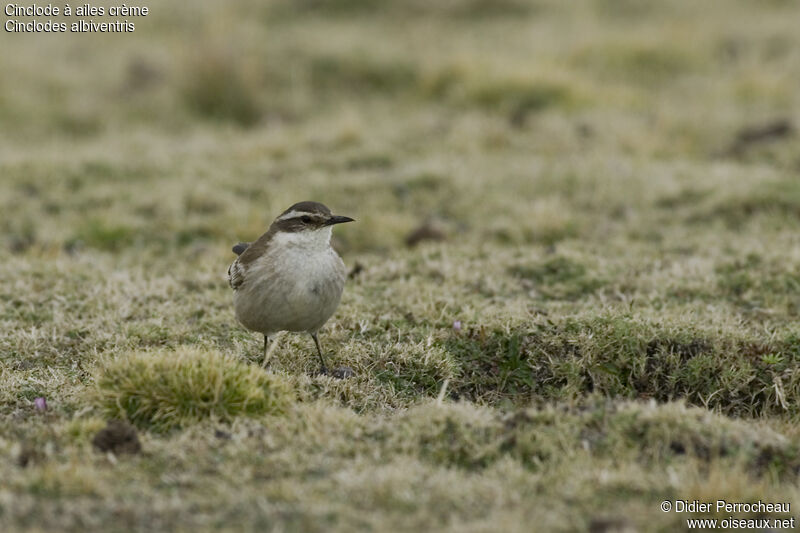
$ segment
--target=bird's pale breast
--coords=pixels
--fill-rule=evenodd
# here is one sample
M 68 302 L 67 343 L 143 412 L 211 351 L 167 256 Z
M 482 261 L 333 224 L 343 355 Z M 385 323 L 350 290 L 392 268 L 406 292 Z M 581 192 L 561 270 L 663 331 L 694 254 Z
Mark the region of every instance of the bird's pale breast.
M 299 246 L 278 246 L 246 267 L 243 284 L 234 292 L 234 303 L 237 319 L 249 329 L 267 334 L 285 330 L 317 332 L 338 307 L 346 276 L 345 266 L 336 252 L 329 246 L 321 250 L 310 251 Z

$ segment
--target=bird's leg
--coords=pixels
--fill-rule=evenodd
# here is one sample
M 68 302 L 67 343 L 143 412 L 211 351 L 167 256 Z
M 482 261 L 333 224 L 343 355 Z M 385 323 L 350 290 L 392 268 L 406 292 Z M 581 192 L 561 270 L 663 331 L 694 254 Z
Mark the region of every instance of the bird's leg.
M 310 333 L 315 343 L 318 354 L 321 364 L 321 374 L 327 374 L 328 370 L 323 356 L 321 350 L 316 331 L 315 333 Z
M 264 335 L 264 343 L 262 367 L 266 368 L 268 360 L 268 353 L 269 337 L 266 335 Z
M 272 354 L 278 346 L 282 337 L 285 332 L 278 332 L 269 336 L 265 335 L 264 352 L 264 359 L 262 365 L 265 369 L 267 367 L 270 360 L 271 360 Z

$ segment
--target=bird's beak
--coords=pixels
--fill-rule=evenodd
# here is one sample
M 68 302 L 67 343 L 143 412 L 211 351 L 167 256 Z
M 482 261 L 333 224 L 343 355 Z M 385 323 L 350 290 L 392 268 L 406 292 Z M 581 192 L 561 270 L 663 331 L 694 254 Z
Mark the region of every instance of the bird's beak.
M 354 219 L 346 216 L 342 216 L 332 215 L 325 223 L 325 225 L 331 225 L 349 222 L 354 221 Z

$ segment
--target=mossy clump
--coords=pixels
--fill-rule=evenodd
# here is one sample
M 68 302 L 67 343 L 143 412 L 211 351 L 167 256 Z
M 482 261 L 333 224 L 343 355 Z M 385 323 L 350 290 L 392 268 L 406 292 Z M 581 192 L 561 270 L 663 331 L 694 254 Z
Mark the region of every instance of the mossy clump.
M 285 382 L 257 367 L 248 365 L 225 356 L 216 351 L 182 347 L 175 351 L 136 352 L 105 362 L 96 376 L 96 402 L 109 416 L 128 420 L 138 426 L 156 431 L 165 431 L 211 417 L 217 417 L 224 420 L 240 415 L 280 414 L 292 402 L 291 392 Z
M 458 377 L 450 387 L 457 397 L 495 404 L 511 403 L 519 406 L 532 401 L 575 400 L 594 392 L 610 397 L 654 399 L 661 402 L 682 399 L 692 404 L 717 409 L 729 415 L 744 416 L 797 412 L 797 401 L 800 396 L 800 377 L 793 364 L 797 356 L 794 337 L 762 344 L 739 336 L 723 336 L 682 323 L 658 323 L 626 317 L 601 316 L 587 319 L 569 319 L 560 324 L 539 324 L 509 332 L 476 330 L 445 340 L 445 347 L 456 363 Z

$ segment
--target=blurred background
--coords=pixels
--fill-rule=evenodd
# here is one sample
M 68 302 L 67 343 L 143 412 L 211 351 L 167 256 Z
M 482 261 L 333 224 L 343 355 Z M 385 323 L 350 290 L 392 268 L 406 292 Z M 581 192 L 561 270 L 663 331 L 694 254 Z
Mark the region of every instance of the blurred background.
M 795 134 L 800 104 L 800 36 L 797 31 L 800 7 L 790 0 L 751 1 L 517 0 L 378 1 L 374 0 L 238 0 L 229 2 L 155 3 L 147 17 L 126 17 L 137 26 L 133 34 L 2 34 L 0 61 L 0 249 L 2 253 L 100 251 L 160 254 L 166 249 L 227 250 L 230 243 L 258 236 L 278 212 L 297 200 L 316 199 L 364 221 L 338 236 L 337 247 L 348 252 L 383 253 L 427 238 L 476 243 L 554 245 L 566 239 L 604 239 L 612 235 L 691 247 L 697 225 L 740 232 L 742 219 L 758 218 L 772 226 L 800 216 L 799 158 Z
M 797 478 L 800 462 L 800 144 L 800 2 L 790 0 L 236 0 L 151 3 L 131 34 L 0 34 L 0 480 L 0 530 L 266 531 L 528 531 L 672 531 L 684 529 L 686 514 L 661 512 L 662 499 L 790 502 L 800 506 Z M 334 242 L 351 272 L 341 305 L 320 336 L 332 366 L 350 365 L 358 377 L 341 381 L 318 375 L 308 336 L 285 335 L 265 372 L 261 367 L 262 339 L 236 324 L 225 274 L 235 242 L 256 239 L 282 210 L 300 200 L 316 200 L 358 221 L 335 229 Z M 135 421 L 143 453 L 120 459 L 95 451 L 95 438 L 113 416 Z M 273 378 L 295 397 L 285 417 L 249 408 Z

